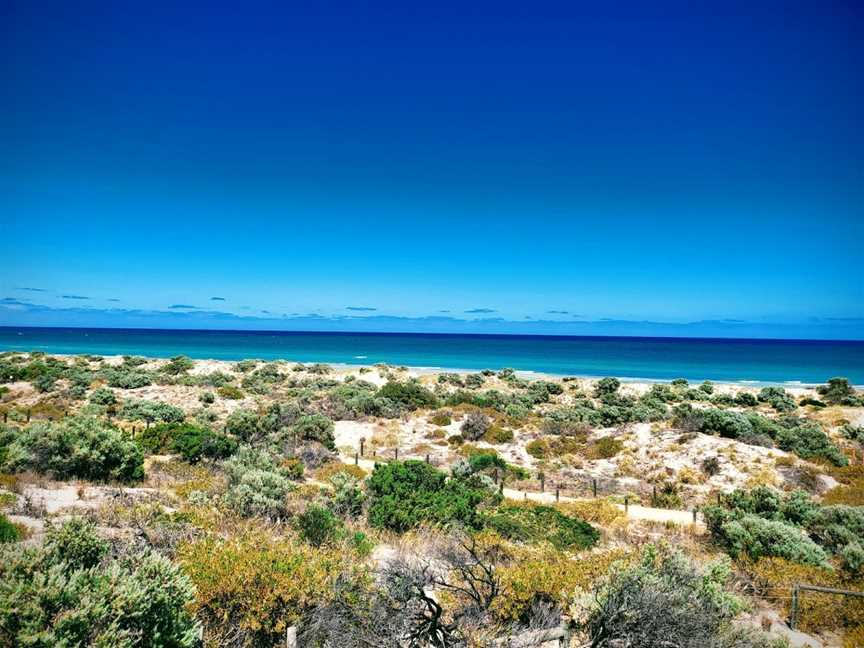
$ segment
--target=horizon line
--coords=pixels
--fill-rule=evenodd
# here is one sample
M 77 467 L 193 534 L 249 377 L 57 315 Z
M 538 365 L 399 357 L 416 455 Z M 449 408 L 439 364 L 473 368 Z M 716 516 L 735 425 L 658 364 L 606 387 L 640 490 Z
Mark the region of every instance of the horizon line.
M 386 336 L 426 337 L 430 336 L 447 337 L 510 338 L 598 339 L 661 340 L 737 341 L 742 342 L 793 342 L 831 344 L 843 343 L 864 344 L 864 339 L 785 338 L 765 337 L 733 337 L 673 335 L 661 336 L 639 335 L 604 335 L 600 334 L 588 335 L 569 334 L 521 333 L 424 332 L 398 331 L 326 331 L 304 330 L 251 329 L 197 328 L 171 328 L 92 326 L 20 326 L 0 325 L 0 330 L 82 330 L 105 331 L 136 331 L 196 333 L 261 334 L 279 335 Z

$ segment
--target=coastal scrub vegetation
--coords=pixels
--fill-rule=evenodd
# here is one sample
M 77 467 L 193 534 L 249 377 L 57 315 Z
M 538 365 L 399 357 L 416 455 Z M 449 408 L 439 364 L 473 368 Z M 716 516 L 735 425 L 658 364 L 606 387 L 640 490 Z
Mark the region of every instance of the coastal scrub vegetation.
M 178 356 L 167 360 L 0 353 L 0 413 L 0 645 L 132 645 L 266 647 L 284 645 L 288 627 L 296 626 L 300 646 L 474 646 L 564 626 L 583 646 L 650 646 L 674 640 L 678 646 L 772 647 L 781 645 L 745 622 L 743 591 L 781 610 L 794 581 L 864 590 L 864 532 L 859 393 L 838 378 L 819 389 L 739 387 L 686 380 L 640 385 L 610 379 L 535 379 L 513 370 L 428 375 L 385 365 L 359 369 L 260 361 L 221 364 Z M 804 628 L 832 628 L 854 638 L 864 614 L 858 604 L 837 607 L 816 596 L 801 602 Z M 653 512 L 659 521 L 634 519 L 634 504 L 680 510 Z M 697 505 L 707 525 L 689 523 Z

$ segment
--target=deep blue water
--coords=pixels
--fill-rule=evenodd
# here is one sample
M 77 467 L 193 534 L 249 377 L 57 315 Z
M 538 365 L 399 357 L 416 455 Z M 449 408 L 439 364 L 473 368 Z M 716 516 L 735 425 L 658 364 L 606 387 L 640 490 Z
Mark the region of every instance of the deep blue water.
M 517 369 L 563 375 L 598 376 L 668 380 L 678 377 L 696 380 L 818 383 L 834 376 L 844 376 L 857 384 L 864 384 L 864 341 L 746 340 L 721 339 L 549 336 L 268 332 L 0 327 L 0 350 L 40 350 L 53 353 L 129 354 L 162 357 L 184 354 L 194 358 L 234 360 L 250 358 L 357 364 L 387 363 L 407 366 L 472 369 L 511 367 Z

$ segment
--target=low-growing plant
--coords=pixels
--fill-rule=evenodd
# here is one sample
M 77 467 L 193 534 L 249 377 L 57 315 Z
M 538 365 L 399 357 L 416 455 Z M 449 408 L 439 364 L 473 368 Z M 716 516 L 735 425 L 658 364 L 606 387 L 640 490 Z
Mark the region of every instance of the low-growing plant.
M 430 423 L 437 426 L 446 426 L 450 425 L 452 421 L 450 413 L 448 412 L 439 411 L 434 413 L 429 419 Z
M 298 623 L 313 606 L 332 600 L 335 595 L 337 581 L 341 578 L 361 584 L 363 569 L 350 565 L 351 556 L 337 549 L 319 549 L 285 538 L 274 538 L 261 529 L 251 529 L 236 536 L 227 538 L 209 536 L 181 546 L 178 553 L 180 563 L 196 587 L 196 596 L 190 610 L 203 622 L 205 644 L 209 645 L 262 646 L 284 645 L 286 628 Z
M 19 540 L 21 536 L 21 534 L 17 526 L 6 517 L 7 516 L 0 511 L 0 544 L 15 542 Z
M 587 549 L 596 544 L 599 538 L 599 532 L 582 519 L 564 514 L 556 508 L 532 503 L 508 503 L 495 509 L 486 516 L 485 524 L 506 539 L 526 543 L 549 542 L 558 549 Z
M 586 453 L 587 458 L 592 459 L 607 459 L 616 456 L 623 448 L 623 442 L 619 439 L 610 436 L 606 436 L 596 440 L 596 441 L 588 446 Z
M 6 545 L 0 548 L 0 638 L 11 646 L 110 646 L 120 648 L 153 645 L 192 648 L 198 645 L 198 626 L 186 608 L 193 602 L 194 589 L 188 577 L 167 559 L 155 553 L 134 551 L 117 560 L 106 561 L 107 544 L 96 536 L 93 525 L 74 518 L 58 528 L 50 527 L 41 548 L 24 548 L 19 545 Z
M 223 385 L 217 388 L 217 394 L 222 398 L 228 400 L 242 400 L 245 396 L 244 392 L 238 387 L 234 385 Z
M 482 436 L 482 440 L 488 443 L 495 444 L 501 444 L 512 443 L 514 439 L 514 435 L 512 430 L 496 425 L 491 425 Z

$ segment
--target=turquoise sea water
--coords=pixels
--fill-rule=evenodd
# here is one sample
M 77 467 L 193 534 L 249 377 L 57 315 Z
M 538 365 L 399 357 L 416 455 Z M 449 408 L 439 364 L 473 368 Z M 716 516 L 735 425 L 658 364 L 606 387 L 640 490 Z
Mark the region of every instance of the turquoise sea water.
M 857 384 L 864 384 L 864 342 L 823 341 L 534 336 L 267 332 L 0 327 L 0 350 L 39 351 L 68 354 L 85 353 L 108 355 L 127 354 L 162 357 L 184 354 L 194 358 L 233 360 L 251 358 L 355 364 L 389 363 L 398 365 L 455 369 L 511 368 L 559 375 L 596 376 L 666 380 L 682 377 L 692 380 L 819 383 L 833 376 L 844 376 Z

